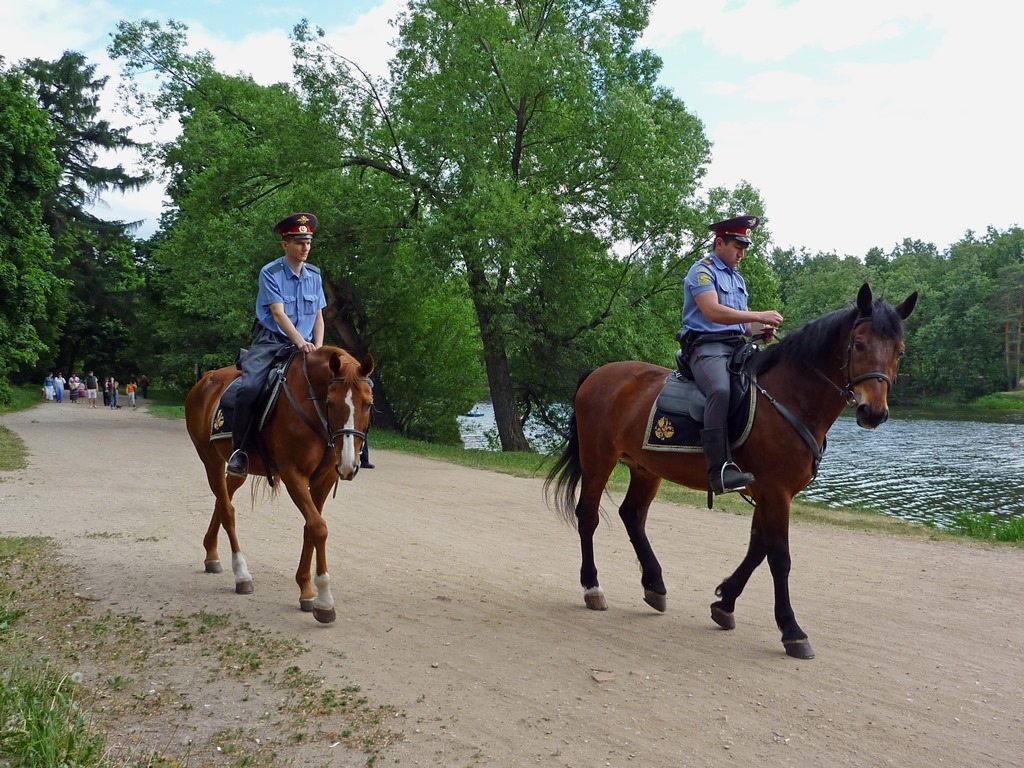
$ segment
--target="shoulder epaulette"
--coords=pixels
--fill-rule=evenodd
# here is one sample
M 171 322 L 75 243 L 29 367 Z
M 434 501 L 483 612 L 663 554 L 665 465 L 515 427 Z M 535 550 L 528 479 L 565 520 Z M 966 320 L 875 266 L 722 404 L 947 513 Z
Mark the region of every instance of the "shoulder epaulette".
M 316 266 L 307 263 L 305 266 L 306 268 L 316 274 L 320 274 L 321 272 L 320 268 Z
M 701 264 L 702 263 L 707 266 L 712 266 L 713 262 L 710 256 L 708 256 L 701 260 Z
M 284 269 L 285 265 L 283 261 L 278 261 L 270 266 L 267 270 L 267 274 L 275 274 L 280 271 Z

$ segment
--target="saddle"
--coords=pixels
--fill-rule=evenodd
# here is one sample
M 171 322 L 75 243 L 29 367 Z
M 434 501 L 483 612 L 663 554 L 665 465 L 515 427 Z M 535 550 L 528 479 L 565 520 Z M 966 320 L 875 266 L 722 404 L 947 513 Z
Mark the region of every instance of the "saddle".
M 696 453 L 704 452 L 700 437 L 706 398 L 694 381 L 684 352 L 681 348 L 676 354 L 677 368 L 669 375 L 650 412 L 643 446 L 645 450 Z M 728 426 L 730 447 L 736 449 L 745 442 L 752 428 L 757 400 L 754 385 L 755 376 L 749 369 L 750 360 L 759 350 L 753 343 L 744 343 L 735 349 L 730 358 L 731 387 Z
M 253 404 L 253 412 L 258 414 L 255 425 L 257 434 L 261 431 L 265 422 L 273 411 L 278 399 L 289 368 L 298 353 L 293 353 L 278 361 L 270 370 L 259 395 Z M 211 419 L 210 436 L 211 440 L 230 439 L 232 435 L 234 408 L 240 379 L 236 378 L 224 391 L 213 411 Z M 240 367 L 247 350 L 241 349 L 236 360 L 236 367 Z

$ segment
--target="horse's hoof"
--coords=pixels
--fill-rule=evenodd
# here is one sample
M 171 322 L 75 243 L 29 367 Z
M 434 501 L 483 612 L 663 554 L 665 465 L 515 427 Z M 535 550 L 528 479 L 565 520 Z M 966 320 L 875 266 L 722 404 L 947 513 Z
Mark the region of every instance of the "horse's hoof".
M 336 619 L 336 613 L 334 607 L 327 609 L 313 608 L 313 614 L 315 619 L 319 622 L 325 624 L 333 623 Z
M 802 639 L 783 641 L 786 652 L 789 656 L 800 659 L 809 660 L 815 658 L 815 654 L 807 638 Z
M 213 574 L 218 574 L 223 572 L 223 569 L 219 560 L 208 560 L 204 562 L 205 572 Z
M 661 595 L 645 588 L 644 601 L 646 603 L 659 612 L 665 612 L 667 607 L 667 599 L 666 595 Z
M 595 610 L 607 610 L 608 606 L 603 591 L 599 586 L 585 590 L 584 596 L 585 602 L 588 609 Z
M 305 598 L 300 600 L 300 610 L 303 612 L 313 612 L 313 598 Z
M 250 580 L 244 581 L 236 582 L 235 589 L 236 594 L 254 594 L 254 583 Z
M 735 619 L 733 613 L 724 610 L 716 604 L 711 604 L 711 616 L 714 622 L 723 629 L 727 630 L 731 630 L 735 628 Z

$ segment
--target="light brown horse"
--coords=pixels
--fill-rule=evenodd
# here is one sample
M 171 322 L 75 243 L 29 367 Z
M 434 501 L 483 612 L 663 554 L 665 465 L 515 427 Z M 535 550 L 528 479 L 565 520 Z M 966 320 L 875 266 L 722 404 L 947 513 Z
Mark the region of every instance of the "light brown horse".
M 370 355 L 359 361 L 340 348 L 324 346 L 304 356 L 299 353 L 290 366 L 275 408 L 266 420 L 258 438 L 264 449 L 252 446 L 249 451 L 249 472 L 255 477 L 266 476 L 282 481 L 304 519 L 302 547 L 295 578 L 300 590 L 300 608 L 326 624 L 336 619 L 327 561 L 326 544 L 328 529 L 321 511 L 331 488 L 339 479 L 353 480 L 358 471 L 360 450 L 368 428 L 373 397 L 369 379 L 374 363 Z M 226 462 L 231 450 L 231 439 L 210 439 L 215 409 L 225 389 L 241 374 L 234 366 L 207 372 L 186 396 L 185 411 L 188 432 L 206 469 L 208 481 L 217 501 L 204 541 L 206 573 L 222 572 L 218 551 L 219 530 L 222 526 L 229 539 L 237 594 L 252 594 L 253 582 L 236 536 L 236 519 L 232 496 L 246 479 L 225 475 Z M 311 563 L 315 551 L 315 577 L 311 578 Z
M 711 605 L 712 619 L 725 630 L 735 628 L 734 605 L 754 570 L 767 558 L 774 584 L 775 616 L 787 655 L 805 659 L 815 656 L 807 636 L 797 623 L 790 600 L 788 581 L 791 564 L 789 541 L 790 504 L 794 496 L 812 480 L 825 445 L 826 434 L 848 403 L 856 404 L 856 419 L 859 426 L 872 429 L 889 419 L 888 394 L 895 379 L 904 344 L 903 320 L 910 315 L 917 301 L 917 292 L 894 308 L 880 299 L 874 301 L 868 284 L 862 286 L 855 304 L 810 322 L 752 358 L 758 393 L 754 422 L 747 440 L 732 452 L 736 463 L 757 478 L 746 490 L 755 505 L 748 550 L 740 566 L 715 590 L 720 599 Z M 645 601 L 658 611 L 665 611 L 667 590 L 645 530 L 648 511 L 663 478 L 696 489 L 707 489 L 707 470 L 702 453 L 659 452 L 643 449 L 649 415 L 670 370 L 641 362 L 617 362 L 598 368 L 581 381 L 576 394 L 565 448 L 549 475 L 544 489 L 555 496 L 558 509 L 578 529 L 582 552 L 581 582 L 587 607 L 602 611 L 608 606 L 598 580 L 593 545 L 602 494 L 615 465 L 621 460 L 629 469 L 631 482 L 618 511 L 641 565 Z M 582 483 L 577 504 L 576 489 Z

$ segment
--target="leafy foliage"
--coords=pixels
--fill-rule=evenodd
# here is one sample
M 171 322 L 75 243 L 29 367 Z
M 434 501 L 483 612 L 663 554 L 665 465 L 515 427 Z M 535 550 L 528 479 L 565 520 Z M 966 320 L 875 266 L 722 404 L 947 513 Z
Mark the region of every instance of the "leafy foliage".
M 861 283 L 868 280 L 883 295 L 897 302 L 915 290 L 921 293 L 918 309 L 907 321 L 907 354 L 902 366 L 900 386 L 892 393 L 896 401 L 937 396 L 964 402 L 990 392 L 1019 387 L 1020 382 L 1022 331 L 1024 322 L 1024 230 L 1014 228 L 1002 233 L 992 229 L 980 240 L 970 233 L 942 254 L 933 245 L 908 239 L 887 255 L 875 248 L 862 261 L 853 257 L 839 258 L 834 254 L 798 254 L 776 251 L 773 258 L 782 280 L 787 328 L 848 303 Z
M 53 138 L 53 132 L 45 116 L 39 112 L 31 95 L 30 85 L 20 73 L 5 69 L 0 58 L 0 402 L 9 402 L 9 375 L 23 365 L 33 365 L 48 349 L 33 320 L 46 317 L 62 284 L 54 272 L 53 240 L 44 225 L 42 200 L 56 188 L 61 173 L 50 145 Z

